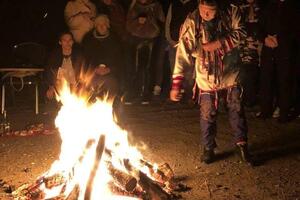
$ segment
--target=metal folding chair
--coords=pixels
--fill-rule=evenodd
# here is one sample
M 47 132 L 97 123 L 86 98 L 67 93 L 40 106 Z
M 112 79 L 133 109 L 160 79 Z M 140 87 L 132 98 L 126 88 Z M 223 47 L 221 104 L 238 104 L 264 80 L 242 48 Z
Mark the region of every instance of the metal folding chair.
M 37 43 L 29 42 L 25 42 L 27 43 L 22 43 L 13 47 L 13 53 L 15 60 L 15 66 L 18 66 L 11 69 L 13 70 L 8 70 L 1 78 L 2 87 L 2 91 L 1 100 L 2 98 L 1 107 L 1 113 L 3 114 L 5 110 L 6 92 L 6 86 L 10 86 L 13 90 L 13 92 L 19 92 L 23 89 L 25 85 L 35 85 L 35 113 L 38 114 L 39 112 L 39 88 L 40 80 L 39 75 L 40 69 L 44 66 L 46 55 L 46 50 L 44 46 Z

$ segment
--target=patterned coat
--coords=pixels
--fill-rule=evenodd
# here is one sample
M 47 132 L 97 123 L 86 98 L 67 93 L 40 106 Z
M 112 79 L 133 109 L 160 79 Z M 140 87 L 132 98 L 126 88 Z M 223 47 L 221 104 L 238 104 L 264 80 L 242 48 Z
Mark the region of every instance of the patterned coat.
M 182 27 L 176 56 L 175 67 L 173 74 L 173 80 L 172 89 L 181 89 L 184 76 L 185 68 L 190 67 L 195 67 L 196 77 L 196 82 L 200 90 L 205 91 L 215 91 L 220 89 L 232 87 L 237 85 L 237 79 L 239 71 L 239 53 L 238 46 L 241 40 L 243 40 L 246 35 L 243 24 L 242 23 L 240 10 L 237 6 L 230 4 L 227 8 L 219 12 L 209 25 L 201 19 L 198 9 L 197 9 L 187 17 Z M 221 43 L 221 48 L 218 49 L 211 53 L 203 50 L 201 44 L 214 41 L 218 39 Z
M 240 46 L 241 48 L 241 54 L 242 62 L 245 63 L 249 63 L 258 65 L 259 61 L 259 55 L 261 50 L 262 44 L 259 40 L 259 37 L 261 33 L 259 23 L 260 16 L 261 10 L 260 6 L 256 3 L 252 5 L 247 2 L 239 6 L 241 10 L 244 19 L 246 31 L 247 31 L 247 35 L 246 39 L 242 41 Z

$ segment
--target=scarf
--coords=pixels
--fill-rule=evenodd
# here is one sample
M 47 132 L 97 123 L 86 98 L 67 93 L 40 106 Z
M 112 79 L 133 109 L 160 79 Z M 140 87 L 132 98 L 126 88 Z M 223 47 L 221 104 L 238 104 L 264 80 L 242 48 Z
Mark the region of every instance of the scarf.
M 222 59 L 224 54 L 220 49 L 214 50 L 216 51 L 210 52 L 206 51 L 201 48 L 200 51 L 201 55 L 200 56 L 202 59 L 202 67 L 206 69 L 207 71 L 207 78 L 208 80 L 210 75 L 214 75 L 214 80 L 215 84 L 220 82 L 220 77 L 224 69 L 223 68 L 223 64 Z M 218 21 L 220 21 L 216 18 L 210 21 L 204 21 L 203 19 L 200 25 L 200 29 L 202 32 L 202 37 L 200 41 L 204 44 L 215 41 L 220 38 L 220 29 L 221 31 Z
M 94 37 L 98 39 L 103 39 L 108 37 L 110 33 L 109 31 L 104 35 L 97 34 L 99 33 L 94 29 L 93 34 Z

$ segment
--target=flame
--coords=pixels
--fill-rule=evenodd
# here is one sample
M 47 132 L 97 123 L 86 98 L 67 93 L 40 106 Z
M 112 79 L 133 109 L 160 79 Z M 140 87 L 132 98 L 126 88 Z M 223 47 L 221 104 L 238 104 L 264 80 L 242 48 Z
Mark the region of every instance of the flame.
M 91 199 L 101 199 L 105 200 L 122 199 L 127 200 L 136 198 L 131 197 L 117 196 L 109 190 L 108 183 L 113 179 L 108 171 L 106 163 L 111 162 L 114 167 L 125 172 L 127 172 L 123 164 L 124 159 L 130 160 L 130 164 L 135 168 L 149 174 L 148 170 L 141 165 L 142 155 L 137 149 L 129 144 L 127 132 L 119 127 L 115 122 L 112 107 L 112 102 L 108 99 L 101 100 L 97 99 L 94 103 L 88 103 L 89 96 L 81 92 L 73 93 L 65 83 L 59 95 L 59 98 L 62 104 L 61 108 L 56 118 L 55 123 L 59 131 L 62 142 L 60 155 L 58 160 L 53 163 L 50 169 L 45 175 L 47 176 L 59 173 L 63 176 L 67 183 L 65 184 L 64 195 L 68 196 L 75 186 L 79 186 L 79 199 L 84 199 L 84 195 L 90 175 L 90 173 L 93 168 L 95 161 L 97 145 L 101 136 L 105 136 L 105 149 L 111 150 L 112 157 L 103 153 L 94 178 L 94 182 L 91 197 Z M 56 196 L 61 191 L 63 186 L 59 186 L 51 189 L 43 188 L 46 198 L 51 198 Z

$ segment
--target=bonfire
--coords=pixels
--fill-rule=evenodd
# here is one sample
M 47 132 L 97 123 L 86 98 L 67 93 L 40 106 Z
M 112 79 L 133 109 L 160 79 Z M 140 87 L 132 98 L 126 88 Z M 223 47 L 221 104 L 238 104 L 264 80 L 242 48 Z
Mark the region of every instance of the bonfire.
M 97 99 L 94 101 L 90 101 L 90 96 L 82 93 L 73 92 L 65 85 L 60 92 L 59 99 L 62 105 L 55 120 L 55 124 L 59 131 L 62 142 L 59 159 L 55 161 L 47 172 L 43 174 L 32 184 L 24 184 L 12 193 L 14 199 L 23 200 L 41 199 L 56 200 L 78 200 L 82 199 L 87 200 L 108 200 L 151 199 L 155 200 L 172 199 L 179 198 L 172 192 L 178 189 L 182 189 L 182 185 L 175 182 L 173 171 L 167 163 L 159 165 L 148 162 L 137 148 L 129 144 L 128 139 L 128 133 L 117 125 L 113 112 L 112 104 L 109 100 Z

